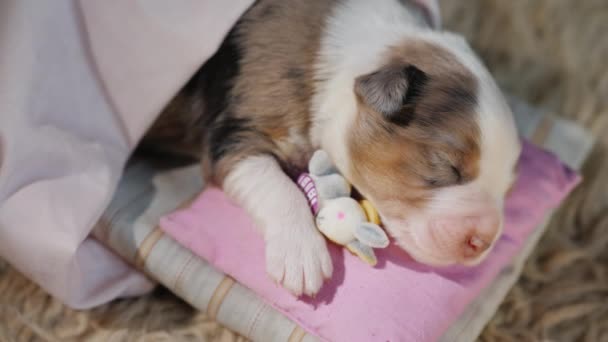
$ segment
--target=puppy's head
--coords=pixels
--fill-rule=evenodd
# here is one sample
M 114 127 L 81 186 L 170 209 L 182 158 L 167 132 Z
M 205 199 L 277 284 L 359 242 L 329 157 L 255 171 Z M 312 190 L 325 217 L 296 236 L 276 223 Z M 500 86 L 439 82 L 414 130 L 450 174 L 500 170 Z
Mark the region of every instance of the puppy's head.
M 391 49 L 381 68 L 356 78 L 354 90 L 357 102 L 357 113 L 347 140 L 350 164 L 349 177 L 357 189 L 377 206 L 387 229 L 401 247 L 420 262 L 435 265 L 463 264 L 472 265 L 480 262 L 500 235 L 503 223 L 503 204 L 505 196 L 514 179 L 514 169 L 521 149 L 511 113 L 497 86 L 482 65 L 464 43 L 459 41 L 448 46 L 421 40 L 411 40 Z

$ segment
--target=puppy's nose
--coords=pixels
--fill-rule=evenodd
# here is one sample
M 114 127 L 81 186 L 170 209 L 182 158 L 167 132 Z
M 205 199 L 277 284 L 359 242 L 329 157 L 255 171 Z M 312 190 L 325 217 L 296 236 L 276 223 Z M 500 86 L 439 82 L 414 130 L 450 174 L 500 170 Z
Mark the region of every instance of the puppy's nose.
M 464 242 L 463 251 L 465 258 L 470 259 L 476 258 L 484 252 L 489 248 L 491 244 L 491 239 L 490 241 L 486 238 L 474 233 L 473 235 L 469 235 Z
M 473 259 L 483 254 L 492 244 L 499 232 L 499 220 L 497 215 L 493 213 L 467 219 L 466 223 L 468 227 L 468 234 L 464 234 L 463 249 L 463 254 L 466 259 Z

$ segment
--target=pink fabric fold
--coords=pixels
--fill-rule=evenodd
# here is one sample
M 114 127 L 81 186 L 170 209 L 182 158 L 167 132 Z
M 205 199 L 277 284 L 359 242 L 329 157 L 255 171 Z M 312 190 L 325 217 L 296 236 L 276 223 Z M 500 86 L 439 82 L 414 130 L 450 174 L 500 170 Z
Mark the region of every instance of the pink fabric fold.
M 566 167 L 553 155 L 526 143 L 518 167 L 519 175 L 515 187 L 506 203 L 505 232 L 486 261 L 474 268 L 457 267 L 433 268 L 416 263 L 404 252 L 394 246 L 377 251 L 378 265 L 372 268 L 336 245 L 329 245 L 334 264 L 334 274 L 315 299 L 296 299 L 269 279 L 265 272 L 264 244 L 262 237 L 257 234 L 249 217 L 239 208 L 233 205 L 219 189 L 207 189 L 189 207 L 165 217 L 161 223 L 163 230 L 192 251 L 255 292 L 268 303 L 299 324 L 310 333 L 329 341 L 436 341 L 476 297 L 511 261 L 531 233 L 553 209 L 557 207 L 579 181 L 579 176 Z

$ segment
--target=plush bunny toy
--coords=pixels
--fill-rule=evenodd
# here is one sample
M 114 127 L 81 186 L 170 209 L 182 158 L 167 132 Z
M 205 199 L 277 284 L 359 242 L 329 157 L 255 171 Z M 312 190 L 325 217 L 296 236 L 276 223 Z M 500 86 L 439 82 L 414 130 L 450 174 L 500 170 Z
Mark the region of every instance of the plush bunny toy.
M 327 153 L 319 149 L 313 155 L 309 163 L 309 173 L 302 174 L 298 179 L 297 183 L 305 193 L 316 219 L 316 224 L 318 228 L 328 239 L 337 244 L 345 246 L 351 252 L 374 267 L 377 261 L 373 248 L 384 248 L 388 246 L 390 240 L 380 226 L 379 216 L 371 204 L 365 200 L 358 202 L 350 196 L 352 187 L 333 165 Z

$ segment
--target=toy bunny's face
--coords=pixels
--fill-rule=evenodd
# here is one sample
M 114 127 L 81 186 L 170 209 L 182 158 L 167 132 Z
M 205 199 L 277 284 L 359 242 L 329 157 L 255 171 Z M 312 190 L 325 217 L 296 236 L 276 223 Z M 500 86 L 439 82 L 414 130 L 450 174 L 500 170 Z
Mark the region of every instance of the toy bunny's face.
M 355 231 L 360 223 L 366 220 L 365 214 L 359 204 L 353 199 L 349 197 L 344 197 L 325 201 L 317 216 L 316 221 L 319 230 L 331 240 L 342 245 L 347 244 L 355 239 Z

